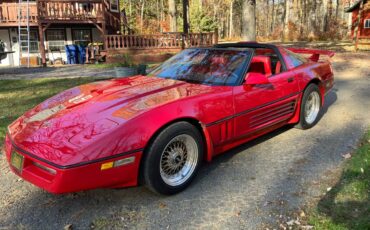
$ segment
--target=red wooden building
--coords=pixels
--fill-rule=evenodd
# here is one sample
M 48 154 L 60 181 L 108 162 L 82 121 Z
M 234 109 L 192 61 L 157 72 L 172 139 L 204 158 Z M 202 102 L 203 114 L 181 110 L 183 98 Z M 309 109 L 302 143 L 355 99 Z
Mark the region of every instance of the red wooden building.
M 355 43 L 356 49 L 358 48 L 362 48 L 369 49 L 370 47 L 370 0 L 351 0 L 353 1 L 348 1 L 348 6 L 349 7 L 345 8 L 345 12 L 350 13 L 352 13 L 352 21 L 351 36 Z

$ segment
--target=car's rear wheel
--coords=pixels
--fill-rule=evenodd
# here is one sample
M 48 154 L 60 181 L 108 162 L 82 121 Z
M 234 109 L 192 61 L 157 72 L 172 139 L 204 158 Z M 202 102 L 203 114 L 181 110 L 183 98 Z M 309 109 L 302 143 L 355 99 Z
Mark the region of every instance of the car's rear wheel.
M 312 127 L 318 122 L 320 113 L 321 113 L 322 104 L 322 100 L 321 95 L 319 88 L 316 84 L 310 84 L 305 90 L 302 99 L 300 111 L 300 120 L 296 127 L 302 129 L 308 129 Z
M 188 122 L 178 122 L 169 126 L 159 133 L 145 151 L 143 162 L 142 173 L 145 185 L 152 191 L 162 194 L 169 195 L 177 193 L 185 189 L 191 182 L 197 173 L 203 157 L 203 139 L 198 129 Z

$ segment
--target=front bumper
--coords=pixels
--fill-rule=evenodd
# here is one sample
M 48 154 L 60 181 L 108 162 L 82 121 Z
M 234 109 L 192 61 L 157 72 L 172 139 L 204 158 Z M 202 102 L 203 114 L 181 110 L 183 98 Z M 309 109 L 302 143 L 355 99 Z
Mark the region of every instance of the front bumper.
M 56 167 L 34 158 L 19 151 L 16 151 L 8 135 L 7 134 L 5 142 L 5 153 L 10 167 L 13 172 L 25 180 L 51 193 L 58 194 L 63 193 L 74 192 L 99 188 L 112 188 L 136 186 L 138 180 L 139 163 L 141 158 L 142 152 L 136 152 L 125 156 L 97 162 L 76 167 L 68 168 L 60 168 Z M 101 165 L 108 162 L 128 158 L 133 156 L 135 157 L 135 161 L 129 164 L 104 170 L 101 170 Z M 24 157 L 23 168 L 21 172 L 10 164 L 12 151 L 15 151 Z M 39 165 L 52 169 L 49 171 L 44 169 Z

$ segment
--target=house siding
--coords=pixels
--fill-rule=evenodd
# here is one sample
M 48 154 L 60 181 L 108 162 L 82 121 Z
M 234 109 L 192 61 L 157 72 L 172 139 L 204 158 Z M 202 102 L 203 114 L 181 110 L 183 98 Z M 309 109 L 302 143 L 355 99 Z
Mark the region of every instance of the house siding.
M 370 19 L 370 1 L 367 1 L 364 5 L 363 7 L 363 11 L 361 19 L 359 26 L 359 38 L 370 39 L 370 28 L 364 28 L 364 24 L 366 19 Z M 352 25 L 355 25 L 358 17 L 359 11 L 359 7 L 358 7 L 352 11 Z M 351 32 L 351 37 L 354 38 L 355 36 L 354 32 L 355 30 L 355 26 L 353 26 Z
M 2 27 L 0 30 L 0 39 L 5 42 L 6 46 L 6 51 L 15 51 L 15 53 L 8 55 L 6 59 L 2 60 L 0 67 L 6 67 L 19 66 L 19 59 L 20 51 L 19 53 L 18 32 L 18 27 L 12 27 L 4 29 Z M 65 45 L 70 45 L 74 44 L 72 33 L 72 30 L 86 29 L 91 31 L 92 42 L 103 42 L 103 37 L 101 33 L 97 28 L 90 26 L 77 26 L 59 27 L 61 26 L 55 27 L 56 26 L 48 28 L 48 30 L 61 29 L 65 30 L 66 39 L 65 41 Z M 57 50 L 53 52 L 49 51 L 45 54 L 47 59 L 53 62 L 57 59 L 62 58 L 64 62 L 67 62 L 67 57 L 65 51 L 58 52 Z M 41 58 L 40 51 L 34 53 L 30 53 L 30 57 L 36 57 Z M 49 40 L 45 39 L 45 46 L 48 51 L 48 41 Z M 27 54 L 23 52 L 22 57 L 26 58 Z M 38 29 L 37 27 L 33 27 L 30 29 Z M 44 37 L 47 38 L 45 31 Z M 40 40 L 37 41 L 40 42 Z

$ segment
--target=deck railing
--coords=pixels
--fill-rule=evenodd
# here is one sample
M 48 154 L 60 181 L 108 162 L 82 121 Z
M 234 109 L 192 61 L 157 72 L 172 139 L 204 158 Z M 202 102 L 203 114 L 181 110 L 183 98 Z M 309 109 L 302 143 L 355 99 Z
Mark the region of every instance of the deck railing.
M 19 17 L 19 13 L 18 11 L 19 7 L 18 3 L 0 3 L 0 24 L 16 24 L 20 21 L 18 19 Z M 36 23 L 37 21 L 37 7 L 36 3 L 29 3 L 29 22 L 32 23 Z M 27 22 L 27 11 L 26 4 L 28 3 L 21 3 L 21 10 L 20 15 L 21 23 L 24 23 L 23 24 Z
M 106 24 L 118 29 L 120 24 L 120 18 L 109 11 L 108 6 L 105 0 L 39 0 L 36 2 L 29 3 L 29 18 L 30 23 L 37 23 L 38 20 L 52 22 L 54 23 L 59 21 L 78 22 L 95 22 L 100 23 L 105 22 Z M 0 3 L 0 22 L 1 26 L 5 26 L 8 24 L 14 25 L 19 23 L 18 9 L 21 8 L 21 23 L 23 24 L 27 22 L 27 3 L 9 3 Z
M 100 0 L 93 0 L 89 1 L 83 0 L 70 0 L 66 1 L 56 0 L 38 0 L 39 15 L 40 19 L 45 20 L 69 20 L 76 21 L 87 20 L 92 19 L 103 20 L 105 7 L 104 3 Z
M 202 47 L 210 46 L 217 43 L 217 33 L 212 32 L 210 33 L 192 33 L 188 34 L 176 33 L 168 33 L 149 35 L 106 35 L 105 40 L 106 50 L 132 49 L 154 49 L 177 48 Z

